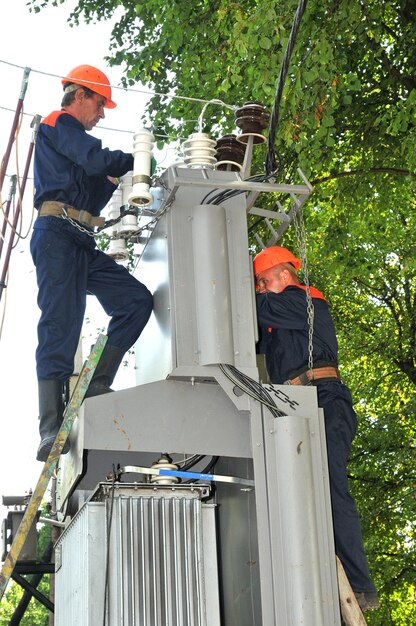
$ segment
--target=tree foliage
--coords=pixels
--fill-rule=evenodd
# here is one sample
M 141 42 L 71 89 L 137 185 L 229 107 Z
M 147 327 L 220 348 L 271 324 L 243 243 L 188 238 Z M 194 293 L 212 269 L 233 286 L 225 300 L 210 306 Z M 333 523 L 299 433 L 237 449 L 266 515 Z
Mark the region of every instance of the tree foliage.
M 416 0 L 308 0 L 289 65 L 282 98 L 277 109 L 275 152 L 278 157 L 279 177 L 287 182 L 296 179 L 296 168 L 300 166 L 315 188 L 304 208 L 310 281 L 324 291 L 331 305 L 338 331 L 343 375 L 352 390 L 361 424 L 350 463 L 351 484 L 360 509 L 372 572 L 382 600 L 382 607 L 367 618 L 368 625 L 410 626 L 416 622 L 415 504 L 416 500 L 415 449 L 416 319 L 415 270 L 416 104 Z M 111 18 L 116 8 L 119 16 L 109 47 L 109 62 L 124 67 L 126 87 L 140 81 L 157 92 L 147 109 L 147 119 L 160 133 L 188 135 L 194 131 L 203 105 L 197 99 L 219 99 L 237 107 L 249 100 L 258 100 L 272 111 L 280 71 L 297 6 L 296 0 L 173 0 L 167 3 L 159 0 L 80 0 L 69 20 L 91 22 Z M 233 132 L 236 124 L 231 110 L 214 104 L 206 110 L 204 130 L 220 133 Z M 262 171 L 266 152 L 261 146 L 255 152 L 254 167 Z M 49 4 L 65 4 L 65 0 L 30 0 L 34 11 Z M 249 232 L 266 235 L 264 224 L 252 218 Z M 296 249 L 297 243 L 293 230 L 289 228 L 282 243 Z M 266 206 L 271 198 L 260 198 Z
M 17 583 L 12 580 L 10 580 L 5 594 L 0 603 L 0 626 L 7 626 L 12 618 L 16 624 L 19 618 L 15 613 L 16 609 L 24 594 L 24 589 Z M 18 611 L 25 611 L 19 623 L 23 626 L 48 626 L 50 613 L 38 600 L 32 597 L 25 610 L 20 607 Z M 52 550 L 52 544 L 49 546 L 51 539 L 51 527 L 47 525 L 40 525 L 38 532 L 37 553 L 37 557 L 42 563 L 46 553 L 50 554 Z M 49 597 L 50 581 L 50 576 L 45 574 L 37 585 L 32 574 L 23 576 L 40 591 L 45 597 Z M 48 510 L 46 505 L 42 505 L 41 510 L 43 514 Z M 20 612 L 19 616 L 23 614 Z
M 7 626 L 14 613 L 15 609 L 19 603 L 20 599 L 23 594 L 22 588 L 13 581 L 9 585 L 7 591 L 0 604 L 0 626 Z M 49 611 L 36 600 L 32 598 L 26 611 L 20 623 L 23 626 L 48 626 L 49 622 Z M 48 575 L 38 586 L 38 590 L 42 593 L 47 596 L 49 588 Z

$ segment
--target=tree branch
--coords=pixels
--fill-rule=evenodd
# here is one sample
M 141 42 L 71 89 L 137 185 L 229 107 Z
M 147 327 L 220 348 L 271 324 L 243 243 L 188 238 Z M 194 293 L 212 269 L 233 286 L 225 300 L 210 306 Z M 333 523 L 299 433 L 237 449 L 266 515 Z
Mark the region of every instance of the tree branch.
M 370 168 L 359 170 L 351 170 L 343 172 L 335 172 L 323 177 L 315 179 L 310 183 L 315 186 L 324 182 L 335 179 L 344 177 L 361 175 L 384 173 L 395 175 L 404 176 L 408 176 L 416 179 L 416 172 L 409 170 L 402 169 L 396 168 Z

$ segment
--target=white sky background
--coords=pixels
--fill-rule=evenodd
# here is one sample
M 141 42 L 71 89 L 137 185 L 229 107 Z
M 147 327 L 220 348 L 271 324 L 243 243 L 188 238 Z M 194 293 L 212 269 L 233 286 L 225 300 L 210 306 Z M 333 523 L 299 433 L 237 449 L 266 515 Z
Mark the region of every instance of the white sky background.
M 75 0 L 58 7 L 49 7 L 36 14 L 29 13 L 25 0 L 6 0 L 3 7 L 1 22 L 0 53 L 0 64 L 0 156 L 6 151 L 16 107 L 20 94 L 24 67 L 31 67 L 24 105 L 24 117 L 18 140 L 19 168 L 22 176 L 31 137 L 30 124 L 35 114 L 46 115 L 53 110 L 59 110 L 62 93 L 60 78 L 76 66 L 85 63 L 99 67 L 107 74 L 112 85 L 120 85 L 121 68 L 108 68 L 103 60 L 109 49 L 111 26 L 108 22 L 70 28 L 67 21 L 71 8 L 76 5 Z M 36 329 L 39 313 L 36 302 L 37 290 L 35 274 L 29 250 L 30 232 L 25 240 L 20 240 L 11 255 L 8 280 L 0 302 L 0 316 L 5 314 L 0 344 L 0 495 L 22 495 L 35 487 L 43 465 L 35 460 L 36 450 L 39 442 L 37 384 L 35 365 Z M 100 122 L 94 133 L 109 148 L 132 152 L 132 134 L 142 126 L 141 117 L 146 99 L 144 94 L 116 89 L 112 96 L 118 105 L 116 109 L 106 111 L 106 118 Z M 30 171 L 23 202 L 23 233 L 27 233 L 30 227 L 33 191 L 33 179 Z M 134 372 L 132 366 L 118 375 L 114 387 L 119 388 L 134 386 Z M 90 323 L 93 344 L 96 336 L 95 327 L 106 325 L 107 317 L 99 316 Z M 9 176 L 17 173 L 15 147 L 13 147 L 7 170 Z M 6 201 L 9 191 L 10 178 L 6 176 L 2 191 L 2 201 Z M 1 273 L 7 246 L 4 246 L 0 262 Z M 99 127 L 131 131 L 132 132 L 113 132 Z M 94 306 L 86 316 L 95 316 L 97 310 Z M 0 521 L 5 515 L 6 511 L 0 507 Z M 3 225 L 3 213 L 0 220 Z

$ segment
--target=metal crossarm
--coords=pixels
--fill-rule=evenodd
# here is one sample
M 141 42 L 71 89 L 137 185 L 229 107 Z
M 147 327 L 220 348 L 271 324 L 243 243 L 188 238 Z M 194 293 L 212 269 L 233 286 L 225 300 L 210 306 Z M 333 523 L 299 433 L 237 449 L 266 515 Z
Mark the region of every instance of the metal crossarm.
M 32 526 L 50 480 L 57 465 L 62 451 L 78 413 L 95 370 L 108 338 L 104 335 L 99 335 L 98 339 L 82 369 L 70 400 L 64 412 L 62 424 L 42 471 L 35 489 L 27 507 L 17 532 L 14 538 L 9 552 L 3 564 L 0 575 L 0 601 L 4 594 L 9 580 L 12 574 L 29 532 Z

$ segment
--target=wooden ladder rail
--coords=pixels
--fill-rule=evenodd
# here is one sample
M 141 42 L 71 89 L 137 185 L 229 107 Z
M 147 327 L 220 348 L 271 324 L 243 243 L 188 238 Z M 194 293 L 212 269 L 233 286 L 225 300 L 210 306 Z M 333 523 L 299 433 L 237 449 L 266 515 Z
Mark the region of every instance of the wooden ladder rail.
M 341 613 L 345 626 L 367 626 L 367 624 L 345 572 L 342 564 L 338 556 L 336 556 L 337 570 Z
M 29 532 L 33 524 L 52 475 L 56 468 L 62 451 L 78 413 L 95 370 L 104 349 L 107 339 L 106 335 L 99 336 L 90 354 L 81 371 L 70 400 L 64 411 L 62 424 L 42 471 L 35 489 L 30 500 L 6 558 L 3 564 L 0 575 L 0 602 L 5 592 L 9 579 L 12 574 Z

